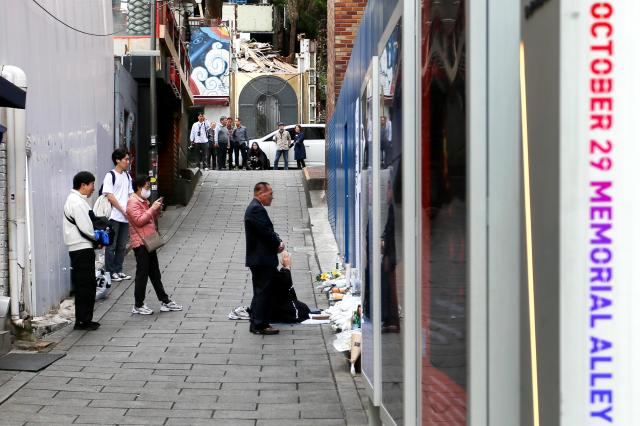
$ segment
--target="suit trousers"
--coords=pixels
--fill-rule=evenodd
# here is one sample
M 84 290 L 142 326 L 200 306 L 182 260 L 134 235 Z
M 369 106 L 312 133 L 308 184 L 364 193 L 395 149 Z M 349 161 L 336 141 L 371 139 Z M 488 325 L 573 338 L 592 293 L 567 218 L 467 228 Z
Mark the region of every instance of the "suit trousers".
M 163 303 L 167 303 L 171 300 L 165 291 L 161 280 L 161 276 L 158 259 L 156 251 L 149 253 L 144 245 L 133 248 L 135 254 L 136 262 L 135 289 L 134 291 L 135 307 L 143 307 L 146 294 L 146 287 L 148 279 L 150 279 L 159 301 Z
M 69 252 L 71 267 L 71 281 L 72 289 L 75 295 L 75 313 L 76 323 L 86 323 L 92 321 L 95 302 L 96 292 L 95 257 L 95 253 L 94 249 L 83 249 Z
M 199 153 L 199 161 L 198 166 L 203 167 L 207 167 L 208 169 L 207 161 L 208 155 L 209 145 L 208 141 L 203 143 L 196 143 L 195 146 Z
M 212 169 L 216 169 L 216 165 L 218 146 L 217 148 L 214 142 L 209 142 L 209 144 L 207 158 L 206 164 Z
M 233 143 L 231 141 L 228 145 L 228 153 L 227 151 L 228 156 L 228 160 L 229 170 L 232 170 L 233 168 L 233 151 L 232 147 Z
M 258 330 L 266 328 L 269 324 L 269 318 L 272 301 L 272 296 L 273 290 L 272 285 L 277 272 L 277 267 L 255 266 L 250 268 L 252 274 L 253 292 L 253 296 L 250 307 L 250 328 Z
M 227 154 L 228 144 L 226 143 L 219 143 L 219 147 L 217 153 L 217 169 L 220 170 L 225 168 L 225 161 Z

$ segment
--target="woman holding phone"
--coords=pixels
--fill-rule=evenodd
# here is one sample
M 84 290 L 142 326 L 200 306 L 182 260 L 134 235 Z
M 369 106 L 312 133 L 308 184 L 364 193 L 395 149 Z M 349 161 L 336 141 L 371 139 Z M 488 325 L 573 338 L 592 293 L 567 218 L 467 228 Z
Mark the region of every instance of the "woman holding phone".
M 132 312 L 134 314 L 149 315 L 154 312 L 144 303 L 147 281 L 150 279 L 160 303 L 160 312 L 182 311 L 182 306 L 177 304 L 169 298 L 164 289 L 161 279 L 158 259 L 156 251 L 149 252 L 145 247 L 143 239 L 155 233 L 156 229 L 155 221 L 161 212 L 163 199 L 161 198 L 150 204 L 148 200 L 151 193 L 150 188 L 150 178 L 146 175 L 139 175 L 134 182 L 134 192 L 130 197 L 127 204 L 127 215 L 130 224 L 129 233 L 131 244 L 136 260 L 135 288 L 134 292 L 135 302 Z

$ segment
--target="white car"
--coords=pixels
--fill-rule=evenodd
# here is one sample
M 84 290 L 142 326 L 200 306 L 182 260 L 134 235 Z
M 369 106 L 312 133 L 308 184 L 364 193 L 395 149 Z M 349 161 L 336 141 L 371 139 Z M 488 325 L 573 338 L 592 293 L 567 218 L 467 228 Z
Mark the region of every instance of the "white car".
M 305 137 L 304 143 L 306 152 L 305 164 L 308 166 L 321 165 L 325 164 L 325 124 L 301 124 Z M 276 144 L 273 140 L 277 130 L 276 130 L 260 138 L 249 140 L 249 149 L 252 145 L 256 141 L 266 155 L 270 162 L 271 167 L 274 167 L 274 163 L 276 151 Z M 288 156 L 289 168 L 294 168 L 298 166 L 295 158 L 293 146 L 289 151 Z M 295 124 L 285 126 L 285 129 L 290 133 L 292 141 L 294 140 L 295 132 L 294 133 Z M 281 155 L 278 165 L 280 169 L 284 168 L 284 159 Z

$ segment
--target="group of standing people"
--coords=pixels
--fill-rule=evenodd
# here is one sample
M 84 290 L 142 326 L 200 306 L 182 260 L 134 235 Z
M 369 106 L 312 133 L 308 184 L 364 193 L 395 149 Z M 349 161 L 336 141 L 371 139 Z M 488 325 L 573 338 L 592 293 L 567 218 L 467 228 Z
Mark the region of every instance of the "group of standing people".
M 160 198 L 151 204 L 148 199 L 150 195 L 150 178 L 146 175 L 139 175 L 133 181 L 127 170 L 129 166 L 129 153 L 123 148 L 118 148 L 112 154 L 113 168 L 104 177 L 101 192 L 105 195 L 111 207 L 108 219 L 113 239 L 105 247 L 96 233 L 93 225 L 106 219 L 95 215 L 88 201 L 95 189 L 95 177 L 91 172 L 81 171 L 74 176 L 73 187 L 64 204 L 63 235 L 69 252 L 71 264 L 71 284 L 75 299 L 75 329 L 86 330 L 95 330 L 101 325 L 93 320 L 96 286 L 95 263 L 95 249 L 105 248 L 105 271 L 109 274 L 111 281 L 120 281 L 132 278 L 123 271 L 123 263 L 128 240 L 136 258 L 136 266 L 133 314 L 151 315 L 154 311 L 144 303 L 147 281 L 150 279 L 160 303 L 160 311 L 180 311 L 183 307 L 170 299 L 163 287 L 156 251 L 147 250 L 145 239 L 157 232 L 156 221 L 162 209 L 164 199 Z
M 278 124 L 278 130 L 274 136 L 273 139 L 276 144 L 276 151 L 274 163 L 274 169 L 278 169 L 278 164 L 281 157 L 284 159 L 284 169 L 288 171 L 288 157 L 289 151 L 293 146 L 294 150 L 294 158 L 297 162 L 298 169 L 306 167 L 305 163 L 306 155 L 306 149 L 304 145 L 305 136 L 300 125 L 296 125 L 294 129 L 294 139 L 292 140 L 289 132 L 285 130 L 284 123 L 280 122 Z
M 229 170 L 247 169 L 248 147 L 249 139 L 247 129 L 243 126 L 240 118 L 233 119 L 232 117 L 221 116 L 218 123 L 211 123 L 206 119 L 204 114 L 200 113 L 196 122 L 192 125 L 190 136 L 191 146 L 199 152 L 199 166 L 206 170 L 213 169 L 222 170 L 227 168 L 227 157 Z
M 197 120 L 192 126 L 190 134 L 191 146 L 198 151 L 199 157 L 198 166 L 206 170 L 212 169 L 223 170 L 227 168 L 227 157 L 229 170 L 266 170 L 271 168 L 270 160 L 256 141 L 249 147 L 249 139 L 247 128 L 243 126 L 240 118 L 221 116 L 218 123 L 211 123 L 206 119 L 204 114 L 200 113 Z M 294 148 L 294 155 L 298 168 L 305 168 L 306 150 L 304 144 L 304 133 L 300 125 L 295 125 L 295 134 L 293 140 L 289 131 L 285 130 L 284 123 L 278 122 L 278 130 L 272 140 L 276 143 L 276 151 L 274 165 L 274 169 L 278 169 L 279 158 L 284 158 L 284 169 L 288 171 L 288 156 L 290 148 Z
M 91 172 L 81 171 L 73 177 L 73 187 L 64 205 L 63 236 L 69 252 L 71 267 L 71 284 L 75 299 L 75 330 L 97 330 L 101 325 L 93 320 L 96 290 L 95 259 L 95 249 L 106 248 L 106 268 L 112 279 L 118 281 L 132 278 L 122 272 L 122 267 L 127 239 L 135 255 L 136 266 L 133 314 L 150 315 L 154 311 L 144 303 L 149 278 L 160 303 L 160 312 L 180 311 L 184 308 L 168 296 L 163 285 L 156 251 L 148 249 L 146 240 L 157 232 L 156 221 L 161 212 L 163 204 L 162 197 L 150 204 L 151 186 L 148 175 L 139 175 L 133 181 L 128 173 L 129 157 L 126 150 L 119 148 L 114 151 L 112 158 L 115 167 L 104 176 L 102 189 L 112 207 L 108 220 L 109 225 L 113 231 L 113 241 L 104 242 L 93 227 L 99 221 L 106 221 L 106 217 L 96 217 L 89 203 L 89 199 L 95 190 L 95 177 Z M 279 330 L 269 324 L 270 319 L 283 317 L 283 312 L 279 312 L 277 301 L 283 291 L 288 294 L 293 290 L 290 271 L 291 260 L 280 237 L 275 231 L 265 207 L 270 206 L 273 199 L 273 189 L 268 182 L 259 182 L 254 187 L 254 197 L 245 211 L 244 221 L 246 238 L 246 265 L 252 272 L 253 296 L 249 311 L 251 333 L 266 335 L 278 334 Z M 278 253 L 283 253 L 283 266 L 279 269 Z M 304 319 L 296 309 L 295 321 Z M 304 318 L 308 316 L 308 308 L 303 304 L 299 305 L 305 308 Z

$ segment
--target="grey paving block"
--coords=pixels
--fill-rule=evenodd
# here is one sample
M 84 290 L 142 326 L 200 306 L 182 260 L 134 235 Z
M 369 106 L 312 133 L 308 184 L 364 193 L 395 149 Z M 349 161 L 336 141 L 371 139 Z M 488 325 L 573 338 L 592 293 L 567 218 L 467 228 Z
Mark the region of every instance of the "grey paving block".
M 102 399 L 100 400 L 94 400 L 89 403 L 89 407 L 104 408 L 125 408 L 129 409 L 133 408 L 150 409 L 171 409 L 173 402 L 171 401 L 157 401 L 135 400 L 118 400 Z
M 35 413 L 41 410 L 45 406 L 41 404 L 35 405 L 28 403 L 23 403 L 15 401 L 9 401 L 11 402 L 6 402 L 1 406 L 3 415 L 4 413 L 10 418 L 12 414 L 17 414 L 24 413 L 26 414 Z
M 3 411 L 2 419 L 8 423 L 6 424 L 23 424 L 27 422 L 32 422 L 50 425 L 52 424 L 52 419 L 50 414 L 31 413 L 5 412 Z M 78 416 L 61 414 L 55 416 L 55 422 L 66 425 L 74 424 L 74 422 Z
M 300 419 L 296 420 L 258 420 L 255 426 L 344 426 L 345 424 L 344 420 L 335 420 L 331 419 L 327 420 L 315 419 Z
M 132 408 L 127 411 L 127 416 L 142 417 L 151 416 L 173 418 L 211 418 L 213 413 L 213 409 L 171 409 L 167 410 L 161 409 L 154 409 Z M 184 422 L 188 424 L 188 421 Z
M 256 336 L 248 333 L 248 323 L 228 320 L 226 315 L 233 306 L 249 304 L 252 296 L 251 273 L 244 265 L 245 243 L 242 216 L 251 196 L 251 182 L 246 182 L 246 172 L 228 173 L 207 172 L 190 206 L 173 216 L 180 218 L 175 227 L 176 232 L 159 254 L 166 291 L 186 307 L 183 312 L 159 313 L 146 317 L 130 315 L 134 288 L 130 281 L 115 285 L 110 299 L 97 305 L 97 313 L 103 326 L 96 332 L 83 334 L 72 332 L 63 337 L 58 347 L 69 352 L 67 357 L 37 375 L 9 401 L 14 407 L 42 407 L 48 417 L 38 412 L 20 412 L 18 408 L 11 413 L 16 423 L 108 424 L 279 425 L 345 425 L 343 417 L 346 407 L 349 422 L 360 422 L 364 415 L 358 385 L 348 373 L 348 365 L 325 345 L 331 341 L 331 333 L 319 326 L 282 325 L 279 336 Z M 300 172 L 251 173 L 251 179 L 272 181 L 276 190 L 274 205 L 268 209 L 280 234 L 290 249 L 312 245 L 311 234 L 299 231 L 310 226 Z M 294 278 L 299 297 L 315 306 L 312 276 L 318 269 L 314 259 L 297 251 L 294 256 Z M 155 309 L 159 306 L 152 289 L 148 286 L 147 303 Z M 125 261 L 125 270 L 135 271 L 135 261 L 130 254 Z M 66 407 L 67 413 L 57 411 Z
M 105 418 L 123 416 L 127 410 L 123 408 L 99 408 L 80 406 L 63 406 L 57 405 L 55 406 L 44 406 L 39 412 L 39 414 L 47 414 L 51 415 L 66 414 L 82 416 L 86 416 L 90 415 L 97 418 Z
M 208 401 L 204 398 L 200 398 L 196 401 L 184 401 L 176 402 L 173 409 L 182 410 L 202 409 L 213 410 L 232 410 L 255 411 L 257 407 L 257 403 L 245 402 L 240 399 L 236 399 L 237 402 L 216 402 Z
M 130 393 L 120 392 L 116 393 L 106 392 L 86 392 L 70 391 L 62 390 L 55 395 L 55 399 L 65 400 L 72 399 L 79 399 L 91 401 L 92 400 L 110 400 L 119 401 L 134 400 L 136 397 L 136 393 Z
M 96 425 L 112 424 L 123 425 L 161 425 L 166 422 L 166 418 L 157 416 L 142 417 L 128 416 L 114 416 L 107 418 L 88 416 L 79 416 L 77 419 L 77 423 L 91 424 Z

